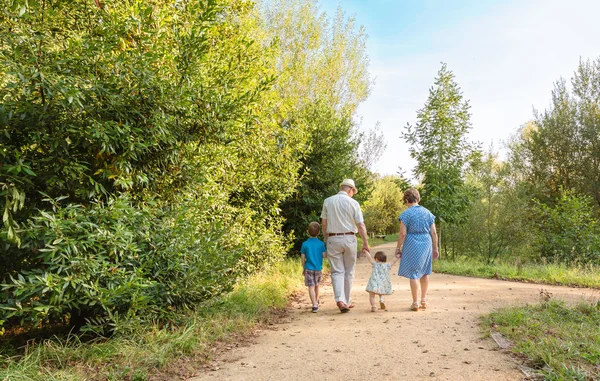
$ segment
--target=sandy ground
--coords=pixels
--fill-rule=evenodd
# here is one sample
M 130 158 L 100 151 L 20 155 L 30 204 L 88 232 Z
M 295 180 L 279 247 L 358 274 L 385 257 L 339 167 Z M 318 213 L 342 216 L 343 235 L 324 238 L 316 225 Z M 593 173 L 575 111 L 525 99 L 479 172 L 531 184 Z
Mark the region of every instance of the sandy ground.
M 281 381 L 308 380 L 462 380 L 525 380 L 518 368 L 519 362 L 497 346 L 492 339 L 483 337 L 479 322 L 481 316 L 499 307 L 539 302 L 541 288 L 557 297 L 573 303 L 585 298 L 600 299 L 599 290 L 580 289 L 434 274 L 430 277 L 429 308 L 425 311 L 409 311 L 411 299 L 408 280 L 395 275 L 398 264 L 391 270 L 395 293 L 385 298 L 388 311 L 371 312 L 367 294 L 364 290 L 372 268 L 365 257 L 358 259 L 352 297 L 357 306 L 348 313 L 342 315 L 335 305 L 329 281 L 323 286 L 322 303 L 318 313 L 311 313 L 307 295 L 293 306 L 290 314 L 284 322 L 258 335 L 253 345 L 231 349 L 217 356 L 208 370 L 189 380 Z M 378 246 L 391 258 L 395 244 Z

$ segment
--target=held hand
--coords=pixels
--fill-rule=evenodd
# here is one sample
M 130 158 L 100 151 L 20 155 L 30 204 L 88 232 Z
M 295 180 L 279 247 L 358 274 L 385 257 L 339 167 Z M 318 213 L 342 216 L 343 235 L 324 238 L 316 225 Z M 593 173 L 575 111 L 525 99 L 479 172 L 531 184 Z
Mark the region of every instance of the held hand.
M 435 260 L 439 258 L 439 251 L 437 250 L 433 250 L 432 257 Z
M 303 270 L 302 273 L 303 276 L 305 276 L 306 272 L 306 270 Z
M 368 242 L 364 242 L 362 246 L 362 252 L 370 252 L 370 248 L 368 244 Z
M 402 256 L 402 252 L 401 248 L 396 248 L 395 253 L 396 258 L 399 258 L 399 260 Z

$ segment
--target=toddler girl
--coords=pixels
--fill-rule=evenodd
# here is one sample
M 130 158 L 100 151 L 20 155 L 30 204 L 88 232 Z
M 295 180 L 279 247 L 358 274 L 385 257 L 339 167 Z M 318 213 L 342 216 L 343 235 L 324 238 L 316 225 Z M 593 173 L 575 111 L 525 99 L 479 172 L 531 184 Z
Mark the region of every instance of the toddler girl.
M 392 286 L 389 273 L 391 268 L 400 258 L 394 258 L 393 262 L 387 264 L 387 258 L 383 251 L 376 252 L 374 258 L 371 256 L 370 252 L 366 251 L 364 253 L 372 265 L 372 272 L 365 290 L 368 291 L 372 312 L 376 312 L 375 295 L 379 295 L 379 302 L 381 310 L 387 310 L 384 301 L 384 295 L 388 295 L 392 294 Z

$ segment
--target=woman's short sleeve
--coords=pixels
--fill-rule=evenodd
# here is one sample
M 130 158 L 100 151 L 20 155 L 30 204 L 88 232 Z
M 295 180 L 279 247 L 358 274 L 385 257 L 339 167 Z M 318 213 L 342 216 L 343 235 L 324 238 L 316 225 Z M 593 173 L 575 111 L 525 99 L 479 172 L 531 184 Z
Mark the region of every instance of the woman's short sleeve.
M 433 223 L 434 225 L 435 220 L 435 216 L 430 212 L 429 213 L 429 225 L 430 227 Z
M 406 227 L 407 223 L 408 218 L 406 212 L 407 211 L 405 211 L 401 213 L 401 214 L 398 218 L 399 221 L 403 222 Z

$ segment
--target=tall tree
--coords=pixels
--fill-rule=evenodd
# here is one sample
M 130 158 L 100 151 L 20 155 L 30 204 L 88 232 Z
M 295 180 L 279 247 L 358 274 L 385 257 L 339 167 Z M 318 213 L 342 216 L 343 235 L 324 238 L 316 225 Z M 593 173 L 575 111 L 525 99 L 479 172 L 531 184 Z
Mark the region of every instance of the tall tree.
M 285 218 L 284 231 L 295 234 L 295 248 L 299 249 L 301 241 L 305 238 L 304 233 L 310 221 L 319 221 L 323 200 L 338 191 L 341 180 L 352 176 L 360 190 L 358 199 L 364 199 L 368 194 L 367 190 L 370 185 L 370 174 L 358 157 L 358 150 L 360 142 L 354 131 L 354 125 L 350 116 L 337 116 L 334 110 L 319 102 L 305 109 L 301 117 L 310 122 L 313 130 L 309 130 L 309 145 L 301 160 L 301 167 L 299 171 L 300 182 L 292 195 L 281 206 L 281 214 Z
M 323 199 L 337 191 L 339 182 L 346 177 L 354 178 L 361 191 L 358 195 L 359 200 L 367 195 L 369 176 L 368 166 L 374 162 L 360 155 L 361 140 L 365 140 L 370 159 L 375 159 L 379 154 L 376 150 L 381 144 L 373 146 L 380 135 L 375 130 L 364 135 L 359 133 L 355 120 L 355 113 L 359 104 L 366 99 L 371 83 L 368 72 L 368 59 L 366 53 L 366 36 L 364 28 L 356 26 L 354 18 L 346 16 L 340 7 L 333 17 L 321 14 L 316 0 L 264 0 L 260 2 L 259 28 L 265 46 L 272 46 L 276 53 L 273 63 L 277 80 L 273 88 L 273 96 L 279 100 L 272 114 L 288 129 L 306 137 L 306 145 L 301 151 L 300 183 L 293 195 L 280 208 L 285 219 L 284 230 L 295 235 L 297 248 L 303 238 L 307 223 L 319 217 Z
M 577 101 L 577 117 L 579 128 L 579 134 L 581 138 L 584 160 L 581 161 L 581 169 L 584 175 L 585 183 L 583 191 L 596 202 L 597 210 L 600 205 L 600 57 L 594 61 L 581 61 L 572 81 L 574 95 Z
M 526 125 L 519 136 L 515 137 L 511 145 L 511 160 L 522 172 L 523 178 L 533 185 L 531 195 L 546 203 L 551 203 L 560 198 L 564 190 L 573 190 L 580 194 L 587 195 L 595 201 L 596 207 L 600 207 L 600 59 L 593 61 L 581 61 L 571 80 L 571 87 L 564 78 L 557 81 L 553 90 L 551 104 L 548 109 L 535 115 L 535 119 Z
M 367 98 L 371 83 L 368 70 L 369 61 L 366 52 L 367 36 L 363 26 L 357 27 L 355 17 L 348 17 L 340 6 L 333 17 L 321 12 L 317 0 L 259 0 L 260 16 L 260 30 L 266 46 L 273 45 L 277 52 L 273 66 L 279 79 L 273 88 L 281 98 L 280 116 L 285 118 L 288 111 L 299 110 L 310 104 L 318 101 L 327 103 L 332 109 L 354 113 L 359 104 Z
M 432 211 L 435 216 L 441 234 L 441 226 L 443 222 L 452 224 L 463 223 L 466 219 L 465 212 L 469 203 L 468 192 L 464 185 L 463 173 L 470 157 L 474 151 L 472 144 L 466 139 L 471 126 L 468 100 L 464 100 L 461 90 L 455 80 L 454 75 L 444 62 L 429 92 L 429 96 L 423 108 L 418 111 L 416 125 L 406 125 L 406 131 L 401 134 L 410 145 L 410 155 L 418 162 L 414 170 L 414 176 L 422 180 L 422 204 Z

